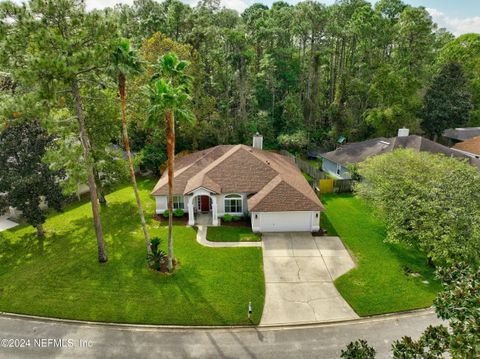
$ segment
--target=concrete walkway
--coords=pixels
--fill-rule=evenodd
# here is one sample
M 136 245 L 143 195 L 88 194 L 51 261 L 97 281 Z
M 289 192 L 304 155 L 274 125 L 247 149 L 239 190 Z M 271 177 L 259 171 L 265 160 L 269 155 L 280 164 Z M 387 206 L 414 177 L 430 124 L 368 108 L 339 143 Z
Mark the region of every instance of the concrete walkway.
M 0 232 L 18 226 L 18 223 L 12 221 L 8 219 L 8 215 L 4 215 L 0 216 Z
M 266 289 L 266 296 L 264 310 L 260 325 L 265 325 L 309 323 L 346 320 L 358 318 L 356 314 L 338 292 L 333 283 L 335 279 L 355 267 L 354 262 L 338 237 L 314 237 L 309 233 L 271 233 L 263 235 L 264 250 L 263 254 Z
M 263 243 L 259 242 L 214 242 L 208 241 L 206 237 L 207 231 L 207 226 L 201 225 L 197 225 L 197 229 L 198 227 L 196 239 L 198 243 L 204 246 L 209 247 L 225 248 L 225 247 L 229 248 L 242 247 L 261 247 Z

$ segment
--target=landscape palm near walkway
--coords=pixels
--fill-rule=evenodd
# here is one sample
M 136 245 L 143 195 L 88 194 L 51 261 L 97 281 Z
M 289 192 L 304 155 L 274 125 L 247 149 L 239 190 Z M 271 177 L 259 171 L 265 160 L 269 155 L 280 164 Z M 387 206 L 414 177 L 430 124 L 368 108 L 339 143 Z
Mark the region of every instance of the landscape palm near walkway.
M 125 149 L 126 153 L 130 172 L 131 180 L 140 217 L 148 254 L 151 252 L 150 243 L 145 217 L 138 189 L 133 161 L 129 142 L 126 109 L 126 76 L 139 75 L 142 71 L 142 64 L 135 50 L 131 49 L 130 42 L 126 39 L 122 39 L 116 47 L 111 60 L 111 64 L 108 70 L 114 79 L 118 80 L 118 90 L 120 99 L 122 122 L 122 131 Z
M 159 117 L 163 115 L 165 123 L 165 129 L 167 140 L 167 151 L 168 191 L 168 211 L 169 219 L 168 242 L 168 268 L 170 272 L 173 268 L 173 261 L 174 257 L 172 232 L 173 228 L 173 181 L 175 150 L 175 118 L 190 122 L 194 122 L 194 116 L 189 107 L 190 95 L 192 88 L 192 79 L 186 72 L 189 63 L 178 59 L 174 53 L 168 53 L 160 58 L 157 65 L 157 71 L 152 80 L 153 82 L 147 89 L 151 104 L 148 122 L 149 126 L 153 127 L 158 126 Z

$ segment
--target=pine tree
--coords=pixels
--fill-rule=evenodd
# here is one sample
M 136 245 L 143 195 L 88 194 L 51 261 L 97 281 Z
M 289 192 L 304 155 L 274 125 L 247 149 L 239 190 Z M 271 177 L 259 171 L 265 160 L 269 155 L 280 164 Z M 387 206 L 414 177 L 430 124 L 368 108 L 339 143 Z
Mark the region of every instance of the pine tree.
M 421 112 L 422 122 L 422 128 L 431 138 L 435 139 L 439 137 L 446 128 L 459 127 L 467 124 L 470 117 L 470 112 L 473 107 L 471 97 L 462 67 L 457 63 L 452 62 L 445 65 L 437 76 L 433 80 L 425 95 Z

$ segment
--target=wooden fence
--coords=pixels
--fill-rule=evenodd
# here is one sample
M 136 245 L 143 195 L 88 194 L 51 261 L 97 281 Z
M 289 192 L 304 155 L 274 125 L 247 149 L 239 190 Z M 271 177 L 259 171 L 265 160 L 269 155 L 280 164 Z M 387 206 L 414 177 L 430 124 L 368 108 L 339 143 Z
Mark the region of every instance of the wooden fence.
M 353 191 L 353 187 L 354 181 L 350 179 L 320 179 L 318 188 L 321 194 L 326 193 L 344 193 Z
M 321 191 L 319 193 L 338 193 L 353 192 L 353 187 L 354 181 L 350 179 L 332 179 L 329 175 L 322 171 L 314 167 L 307 162 L 284 150 L 279 151 L 281 154 L 290 158 L 294 161 L 299 169 L 313 178 L 315 180 L 309 182 L 313 189 Z
M 314 167 L 307 162 L 284 150 L 279 151 L 281 154 L 290 158 L 294 161 L 299 169 L 310 176 L 317 181 L 329 178 L 329 176 L 322 171 Z

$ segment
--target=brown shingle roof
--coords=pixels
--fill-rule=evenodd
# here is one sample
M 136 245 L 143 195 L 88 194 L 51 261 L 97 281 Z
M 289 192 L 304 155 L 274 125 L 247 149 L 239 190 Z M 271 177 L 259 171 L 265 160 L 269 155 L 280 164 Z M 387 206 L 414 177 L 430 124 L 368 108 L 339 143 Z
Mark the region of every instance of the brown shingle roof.
M 480 136 L 478 136 L 468 140 L 458 143 L 453 147 L 456 149 L 476 155 L 480 155 Z
M 323 206 L 317 196 L 296 166 L 290 159 L 275 153 L 252 148 L 244 145 L 221 145 L 182 157 L 174 173 L 174 194 L 178 195 L 187 194 L 198 188 L 202 187 L 216 193 L 248 193 L 253 195 L 248 201 L 249 211 L 300 211 L 323 210 Z M 167 177 L 165 173 L 154 188 L 152 195 L 167 195 Z
M 195 175 L 205 167 L 220 157 L 233 147 L 233 145 L 221 145 L 214 147 L 187 155 L 175 160 L 174 183 L 174 195 L 182 195 L 189 179 Z M 168 195 L 167 180 L 167 173 L 165 171 L 152 192 L 151 195 Z
M 309 194 L 298 190 L 298 188 L 283 180 L 281 176 L 279 174 L 255 195 L 248 200 L 248 207 L 250 211 L 257 212 L 286 211 L 314 211 L 323 210 L 323 205 L 319 210 L 319 204 L 309 199 Z

